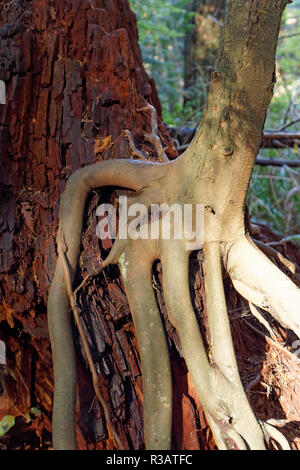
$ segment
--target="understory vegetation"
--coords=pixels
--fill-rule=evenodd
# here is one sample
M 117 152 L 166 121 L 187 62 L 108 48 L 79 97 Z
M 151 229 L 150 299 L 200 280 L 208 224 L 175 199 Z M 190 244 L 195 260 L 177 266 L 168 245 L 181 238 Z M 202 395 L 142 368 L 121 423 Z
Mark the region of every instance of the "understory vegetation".
M 193 127 L 197 126 L 203 113 L 205 100 L 209 87 L 210 70 L 205 70 L 207 63 L 199 67 L 197 81 L 192 90 L 192 99 L 186 100 L 187 93 L 191 94 L 191 90 L 186 90 L 184 79 L 185 71 L 186 35 L 197 25 L 197 12 L 192 11 L 191 5 L 209 4 L 214 2 L 182 0 L 151 0 L 144 2 L 137 0 L 130 0 L 131 6 L 137 16 L 139 31 L 139 40 L 145 66 L 148 74 L 154 78 L 163 108 L 163 118 L 168 125 L 180 127 L 184 126 Z M 300 169 L 284 166 L 279 167 L 269 166 L 265 167 L 255 166 L 248 196 L 248 202 L 253 221 L 267 224 L 280 236 L 300 244 Z M 299 46 L 300 36 L 300 0 L 295 0 L 284 13 L 280 32 L 277 53 L 277 81 L 265 124 L 265 131 L 278 131 L 300 133 L 300 50 Z M 300 140 L 291 148 L 261 149 L 259 156 L 279 160 L 300 160 Z M 222 30 L 222 22 L 208 12 L 208 19 L 212 25 L 219 22 Z M 209 65 L 212 71 L 214 62 Z

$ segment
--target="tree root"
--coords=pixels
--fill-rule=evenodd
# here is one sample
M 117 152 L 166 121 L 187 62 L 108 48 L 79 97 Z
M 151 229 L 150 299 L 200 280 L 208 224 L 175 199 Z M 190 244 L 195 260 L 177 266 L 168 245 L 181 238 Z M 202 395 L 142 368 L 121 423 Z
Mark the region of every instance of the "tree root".
M 76 374 L 76 365 L 69 309 L 69 299 L 61 256 L 59 257 L 49 295 L 48 302 L 48 324 L 52 349 L 55 386 L 53 412 L 53 439 L 54 447 L 58 449 L 76 449 L 75 426 Z M 105 186 L 119 186 L 136 190 L 140 190 L 145 186 L 163 176 L 165 169 L 159 165 L 131 160 L 101 162 L 79 170 L 70 177 L 60 203 L 60 220 L 58 242 L 62 235 L 68 250 L 67 256 L 71 282 L 73 284 L 79 254 L 85 203 L 88 194 L 94 188 Z M 119 251 L 114 245 L 114 249 L 105 265 L 112 261 Z
M 285 327 L 291 329 L 300 339 L 300 317 L 299 313 L 300 297 L 300 292 L 299 288 L 263 254 L 249 238 L 244 237 L 233 244 L 224 247 L 224 258 L 225 266 L 232 280 L 234 286 L 239 293 L 251 303 L 267 311 Z
M 249 304 L 250 311 L 255 318 L 266 328 L 270 335 L 273 340 L 276 340 L 276 336 L 272 328 L 269 323 L 258 310 L 250 301 Z
M 272 444 L 276 446 L 278 450 L 291 450 L 291 448 L 287 440 L 281 432 L 279 431 L 272 425 L 267 422 L 264 422 L 260 421 L 261 426 L 268 444 Z M 278 443 L 280 447 L 278 449 Z
M 142 368 L 144 404 L 144 428 L 146 448 L 154 450 L 170 449 L 171 443 L 172 415 L 172 389 L 171 370 L 165 333 L 152 286 L 152 264 L 155 259 L 147 259 L 152 250 L 147 249 L 147 257 L 145 257 L 145 246 L 136 244 L 134 252 L 128 248 L 119 259 L 119 265 L 133 318 L 139 346 Z
M 238 291 L 252 303 L 266 309 L 284 324 L 297 331 L 297 318 L 293 309 L 293 303 L 286 302 L 283 294 L 276 292 L 274 301 L 272 287 L 257 270 L 260 262 L 260 269 L 268 274 L 271 283 L 278 282 L 298 300 L 299 292 L 295 285 L 244 237 L 230 244 L 207 240 L 204 246 L 205 268 L 205 287 L 212 358 L 212 364 L 208 358 L 190 298 L 188 278 L 188 263 L 190 252 L 186 251 L 185 240 L 159 240 L 159 242 L 146 240 L 126 241 L 117 239 L 107 259 L 102 264 L 98 273 L 111 263 L 119 263 L 137 334 L 143 370 L 145 439 L 147 449 L 169 449 L 171 440 L 171 409 L 172 397 L 170 364 L 164 332 L 152 287 L 151 272 L 153 262 L 157 259 L 162 261 L 164 297 L 170 321 L 178 330 L 186 362 L 198 395 L 219 448 L 224 449 L 236 448 L 265 449 L 264 434 L 252 411 L 241 383 L 232 342 L 222 279 L 222 260 Z M 65 351 L 66 328 L 70 336 L 70 323 L 68 312 L 70 301 L 82 339 L 82 328 L 75 299 L 76 292 L 87 282 L 89 275 L 74 292 L 72 286 L 78 257 L 84 202 L 91 188 L 104 184 L 121 185 L 139 190 L 138 197 L 132 199 L 146 202 L 158 193 L 166 172 L 165 166 L 160 164 L 155 166 L 133 161 L 118 161 L 133 173 L 143 168 L 143 180 L 134 185 L 135 177 L 115 174 L 116 165 L 98 164 L 76 174 L 69 181 L 62 199 L 58 244 L 59 256 L 54 280 L 51 289 L 48 306 L 49 322 L 54 359 L 56 383 L 53 423 L 55 448 L 75 448 L 75 433 L 71 442 L 66 430 L 74 420 L 74 409 L 69 408 L 74 400 L 75 367 L 71 362 L 73 351 L 71 346 Z M 119 448 L 122 446 L 110 420 L 107 408 L 103 407 L 110 432 Z M 88 351 L 86 351 L 95 389 L 97 390 L 96 372 Z M 70 376 L 66 376 L 66 366 L 61 362 L 62 352 L 66 354 Z M 247 263 L 249 257 L 255 258 L 255 270 Z M 67 210 L 70 199 L 75 205 L 76 211 Z M 97 391 L 97 395 L 103 406 L 103 398 Z M 63 238 L 65 246 L 62 251 L 61 244 Z M 67 412 L 62 406 L 67 402 Z

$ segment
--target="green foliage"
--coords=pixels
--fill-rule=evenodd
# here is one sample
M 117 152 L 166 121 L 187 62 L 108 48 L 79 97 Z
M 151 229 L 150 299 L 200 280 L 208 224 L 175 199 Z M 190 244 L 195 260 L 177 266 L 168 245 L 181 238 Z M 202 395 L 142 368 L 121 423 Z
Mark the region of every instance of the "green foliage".
M 277 51 L 277 81 L 274 91 L 274 96 L 270 105 L 265 128 L 271 130 L 278 130 L 283 129 L 287 131 L 300 132 L 300 50 L 299 46 L 300 40 L 300 0 L 294 0 L 293 4 L 289 5 L 285 11 L 280 32 Z M 261 168 L 256 166 L 251 183 L 248 199 L 250 210 L 256 220 L 267 223 L 281 235 L 293 237 L 293 241 L 299 243 L 300 225 L 300 171 L 286 167 L 279 168 L 271 167 Z M 267 158 L 274 158 L 282 160 L 299 160 L 300 154 L 299 147 L 295 145 L 295 149 L 283 149 L 261 150 L 260 155 Z
M 131 6 L 137 17 L 139 30 L 139 39 L 145 68 L 148 74 L 154 78 L 162 104 L 165 121 L 171 125 L 179 124 L 183 110 L 183 87 L 184 63 L 183 59 L 184 49 L 184 40 L 186 32 L 190 26 L 190 22 L 191 14 L 188 13 L 186 8 L 189 0 L 166 0 L 163 2 L 160 0 L 130 0 Z
M 7 434 L 7 432 L 15 426 L 16 422 L 16 416 L 10 415 L 6 415 L 0 422 L 0 438 Z M 37 418 L 41 416 L 41 412 L 38 408 L 34 407 L 32 407 L 29 412 L 26 413 L 23 417 L 26 423 L 28 424 L 35 420 Z
M 300 172 L 286 166 L 281 168 L 271 167 L 260 167 L 256 166 L 253 175 L 248 196 L 248 201 L 251 213 L 257 221 L 267 223 L 281 236 L 287 237 L 293 234 L 300 234 L 299 216 L 300 212 L 300 191 L 296 190 L 300 183 Z M 269 155 L 276 152 L 276 158 L 285 158 L 279 156 L 282 150 L 268 151 Z M 298 240 L 296 236 L 295 241 Z
M 279 37 L 277 52 L 277 68 L 276 73 L 277 77 L 277 81 L 274 92 L 274 96 L 269 109 L 266 127 L 270 129 L 277 129 L 282 127 L 290 121 L 293 121 L 300 117 L 299 101 L 300 93 L 300 50 L 299 46 L 300 40 L 300 0 L 294 0 L 293 4 L 289 5 L 285 10 Z M 300 129 L 298 122 L 293 128 L 293 130 Z
M 30 410 L 30 414 L 37 418 L 38 417 L 42 416 L 41 415 L 41 411 L 38 408 L 34 407 L 33 406 Z
M 15 424 L 15 417 L 11 415 L 7 415 L 1 420 L 0 425 L 0 437 L 3 437 Z

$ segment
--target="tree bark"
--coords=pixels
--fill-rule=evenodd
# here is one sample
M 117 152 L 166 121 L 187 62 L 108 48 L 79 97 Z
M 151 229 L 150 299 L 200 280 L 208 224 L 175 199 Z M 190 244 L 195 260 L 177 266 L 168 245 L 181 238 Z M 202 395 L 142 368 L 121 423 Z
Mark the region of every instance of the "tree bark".
M 154 85 L 145 74 L 137 41 L 136 21 L 126 0 L 64 1 L 1 2 L 1 77 L 7 86 L 7 106 L 0 105 L 1 184 L 2 188 L 1 209 L 1 339 L 8 345 L 7 367 L 3 370 L 0 403 L 0 419 L 7 414 L 23 416 L 34 406 L 41 410 L 42 416 L 28 425 L 21 419 L 16 428 L 6 435 L 2 445 L 12 448 L 51 448 L 51 420 L 53 385 L 51 357 L 46 318 L 46 305 L 57 258 L 55 240 L 57 233 L 59 200 L 68 178 L 75 170 L 93 163 L 113 159 L 130 158 L 131 152 L 124 130 L 131 130 L 136 144 L 150 160 L 158 160 L 153 145 L 147 142 L 144 136 L 151 131 L 150 113 L 137 111 L 151 101 L 158 111 L 159 134 L 170 160 L 177 156 L 171 139 L 161 120 L 160 109 Z M 140 359 L 135 330 L 118 267 L 111 267 L 103 273 L 93 277 L 78 296 L 89 344 L 99 377 L 101 392 L 107 402 L 112 419 L 125 448 L 140 449 L 144 447 L 143 422 L 143 395 Z M 173 388 L 173 422 L 172 445 L 174 449 L 215 449 L 215 444 L 184 361 L 177 333 L 169 321 L 160 287 L 161 267 L 159 262 L 155 267 L 153 283 L 157 288 L 157 299 L 167 334 L 167 343 L 171 357 Z M 91 377 L 76 329 L 74 329 L 76 357 L 70 352 L 70 360 L 77 360 L 77 412 L 76 437 L 79 449 L 108 449 L 113 447 L 101 408 L 95 397 Z M 248 324 L 234 313 L 239 309 L 246 309 L 241 299 L 228 287 L 232 327 L 243 383 L 253 398 L 274 365 L 270 359 L 275 347 L 257 335 L 254 339 Z M 96 236 L 96 208 L 100 202 L 113 200 L 115 194 L 110 189 L 91 193 L 85 212 L 78 281 L 95 271 L 111 246 L 110 242 L 100 244 Z M 204 283 L 200 255 L 194 255 L 189 262 L 194 306 L 205 327 Z M 284 394 L 282 385 L 275 389 L 282 393 L 268 401 L 258 400 L 261 419 L 274 416 L 273 408 L 287 413 L 290 397 L 280 401 Z M 290 441 L 298 446 L 297 434 L 294 429 L 286 431 Z M 299 421 L 299 410 L 294 410 L 288 421 Z M 296 367 L 289 357 L 290 381 Z M 294 260 L 299 262 L 299 254 L 288 244 Z M 251 383 L 263 366 L 262 376 L 255 385 Z M 256 365 L 249 369 L 249 354 Z

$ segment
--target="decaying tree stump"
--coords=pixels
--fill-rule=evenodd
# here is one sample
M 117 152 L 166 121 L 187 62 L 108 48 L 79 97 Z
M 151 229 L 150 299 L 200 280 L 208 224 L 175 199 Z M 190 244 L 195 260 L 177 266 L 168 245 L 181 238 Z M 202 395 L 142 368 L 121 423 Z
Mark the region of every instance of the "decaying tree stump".
M 0 79 L 5 81 L 7 89 L 7 105 L 0 105 L 1 192 L 0 285 L 0 337 L 7 345 L 7 365 L 1 368 L 0 405 L 0 420 L 7 414 L 19 416 L 16 426 L 1 441 L 2 448 L 51 448 L 52 368 L 46 316 L 46 304 L 57 257 L 55 241 L 57 228 L 59 199 L 68 178 L 75 170 L 98 161 L 119 158 L 130 158 L 131 152 L 124 130 L 130 130 L 137 146 L 152 161 L 158 160 L 154 148 L 143 136 L 152 129 L 149 113 L 137 111 L 150 101 L 158 111 L 159 133 L 169 158 L 176 158 L 177 154 L 166 127 L 161 121 L 161 111 L 154 84 L 145 74 L 138 45 L 136 21 L 126 0 L 31 0 L 17 0 L 0 2 Z M 144 445 L 142 415 L 143 399 L 139 352 L 129 309 L 117 266 L 93 278 L 80 294 L 80 304 L 93 357 L 98 369 L 102 393 L 107 400 L 113 421 L 126 448 L 141 449 Z M 299 394 L 299 384 L 294 380 L 300 364 L 253 331 L 253 324 L 260 332 L 260 325 L 249 319 L 241 300 L 228 285 L 227 291 L 235 343 L 244 386 L 248 388 L 252 404 L 263 420 L 274 414 L 294 422 L 300 421 L 300 409 L 295 397 Z M 172 363 L 174 401 L 173 424 L 173 446 L 177 449 L 215 449 L 214 443 L 186 368 L 176 332 L 167 319 L 162 296 L 160 292 L 161 268 L 158 263 L 154 272 L 153 284 L 157 286 L 157 299 L 164 317 Z M 89 371 L 75 329 L 74 334 L 77 339 L 78 377 L 77 437 L 80 449 L 98 449 L 111 448 L 101 408 L 95 399 Z M 111 247 L 111 243 L 101 244 L 96 236 L 96 208 L 100 202 L 113 201 L 115 194 L 110 189 L 92 193 L 87 209 L 78 278 L 93 272 Z M 205 325 L 204 287 L 199 255 L 191 258 L 191 283 L 195 308 Z M 299 448 L 299 431 L 294 424 L 284 429 L 289 441 Z M 300 254 L 290 243 L 280 248 L 299 264 Z M 41 411 L 41 416 L 26 424 L 24 417 L 33 406 Z M 271 233 L 262 229 L 263 240 L 275 239 Z M 278 328 L 284 342 L 287 334 Z

